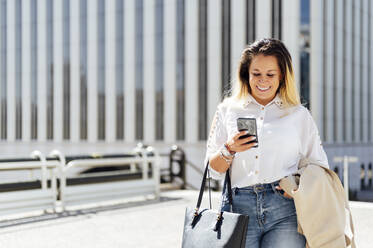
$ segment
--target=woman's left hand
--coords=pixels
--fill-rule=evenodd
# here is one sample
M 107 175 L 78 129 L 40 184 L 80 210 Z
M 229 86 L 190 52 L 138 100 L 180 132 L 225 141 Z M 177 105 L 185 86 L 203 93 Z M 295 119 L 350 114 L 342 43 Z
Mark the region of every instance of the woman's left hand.
M 292 199 L 293 197 L 284 191 L 284 192 L 283 196 L 287 198 Z M 282 190 L 282 189 L 279 185 L 275 187 L 277 190 Z

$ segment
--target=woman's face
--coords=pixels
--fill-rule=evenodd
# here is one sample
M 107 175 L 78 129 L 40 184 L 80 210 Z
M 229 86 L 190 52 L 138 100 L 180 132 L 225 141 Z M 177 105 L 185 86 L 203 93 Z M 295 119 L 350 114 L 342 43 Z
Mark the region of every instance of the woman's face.
M 249 70 L 249 81 L 252 95 L 257 102 L 265 106 L 276 96 L 277 89 L 278 89 L 281 77 L 281 74 L 276 57 L 272 56 L 258 55 L 253 58 Z

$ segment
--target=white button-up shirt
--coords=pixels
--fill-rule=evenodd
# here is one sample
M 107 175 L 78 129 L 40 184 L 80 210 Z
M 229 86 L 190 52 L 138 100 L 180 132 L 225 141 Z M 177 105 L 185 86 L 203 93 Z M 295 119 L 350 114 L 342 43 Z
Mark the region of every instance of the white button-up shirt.
M 317 127 L 308 109 L 301 105 L 294 106 L 285 108 L 278 94 L 275 98 L 265 106 L 261 105 L 250 95 L 245 99 L 240 101 L 231 99 L 227 99 L 218 105 L 213 121 L 207 143 L 207 149 L 205 163 L 214 154 L 221 149 L 222 145 L 229 140 L 238 132 L 237 127 L 237 118 L 242 117 L 247 117 L 256 118 L 257 126 L 258 144 L 258 148 L 253 148 L 236 154 L 231 166 L 231 177 L 232 187 L 243 187 L 253 185 L 260 183 L 270 183 L 297 172 L 299 160 L 303 157 L 312 158 L 328 166 L 328 162 L 326 154 L 322 146 Z M 214 179 L 223 179 L 226 173 L 220 173 L 210 167 L 211 175 Z

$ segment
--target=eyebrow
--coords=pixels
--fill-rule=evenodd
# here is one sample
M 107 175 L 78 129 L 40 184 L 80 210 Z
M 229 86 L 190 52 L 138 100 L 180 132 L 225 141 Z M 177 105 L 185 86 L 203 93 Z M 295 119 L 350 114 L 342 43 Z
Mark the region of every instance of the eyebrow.
M 272 70 L 268 70 L 267 72 L 274 71 L 278 71 L 275 69 L 270 69 Z M 253 71 L 259 71 L 259 69 L 253 69 Z

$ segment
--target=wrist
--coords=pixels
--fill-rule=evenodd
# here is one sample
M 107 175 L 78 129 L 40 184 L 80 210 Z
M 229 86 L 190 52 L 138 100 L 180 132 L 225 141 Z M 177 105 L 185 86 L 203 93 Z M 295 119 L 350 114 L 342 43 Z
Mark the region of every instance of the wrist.
M 224 145 L 225 147 L 231 155 L 235 155 L 236 152 L 231 150 L 231 149 L 228 144 L 229 143 L 225 143 Z
M 221 154 L 228 159 L 233 159 L 234 155 L 235 154 L 231 154 L 227 148 L 227 147 L 225 144 L 221 146 L 220 151 Z
M 232 156 L 230 156 L 228 157 L 223 154 L 223 151 L 220 151 L 219 154 L 220 158 L 223 159 L 229 166 L 232 162 L 234 157 Z

